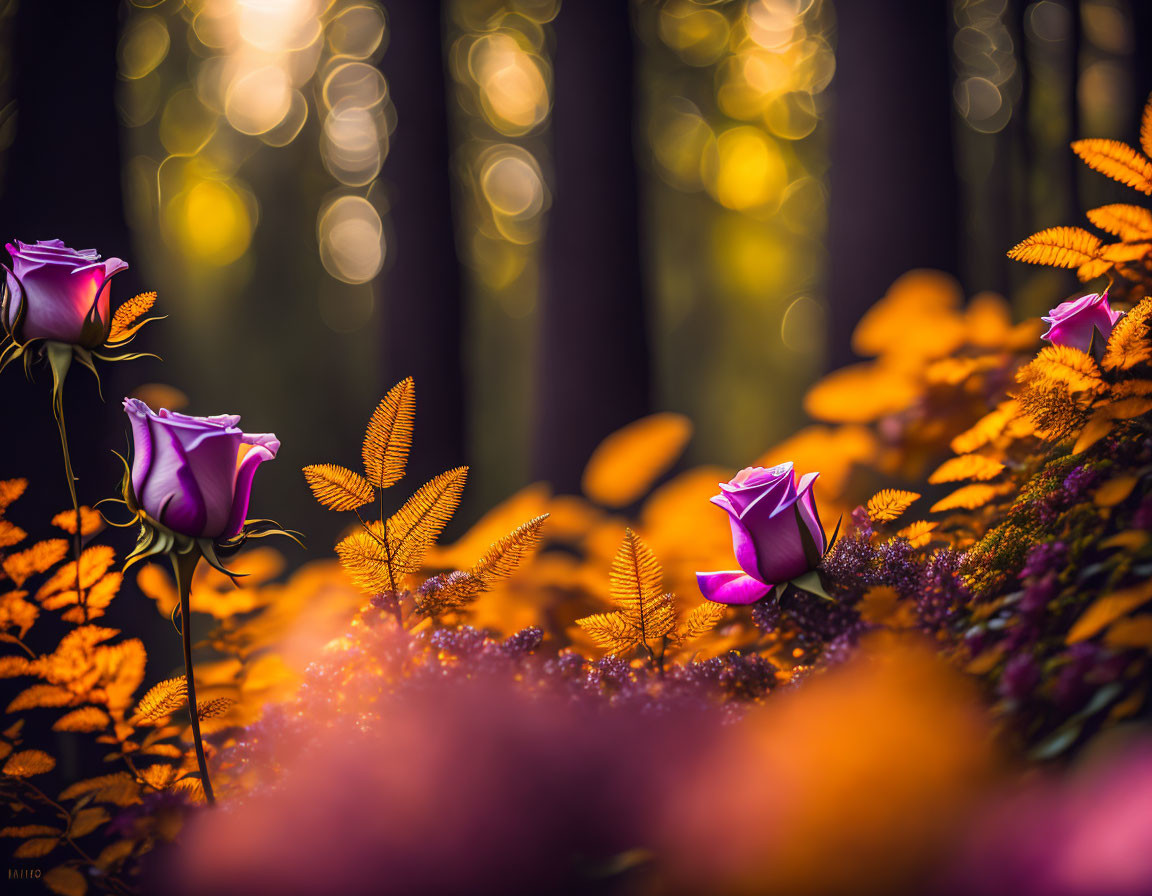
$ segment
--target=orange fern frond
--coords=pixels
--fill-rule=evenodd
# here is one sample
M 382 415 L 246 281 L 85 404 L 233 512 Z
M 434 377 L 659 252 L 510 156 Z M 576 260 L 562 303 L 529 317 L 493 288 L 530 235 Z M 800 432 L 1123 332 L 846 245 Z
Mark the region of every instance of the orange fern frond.
M 621 655 L 629 652 L 639 646 L 644 641 L 641 631 L 621 612 L 608 612 L 581 618 L 575 621 L 592 639 L 597 646 L 603 648 L 611 655 Z
M 1114 263 L 1110 261 L 1100 258 L 1095 258 L 1077 267 L 1076 274 L 1078 280 L 1085 283 L 1103 275 L 1114 268 Z
M 200 720 L 203 720 L 220 717 L 226 714 L 236 701 L 227 697 L 219 697 L 200 703 L 197 707 L 197 713 Z
M 725 616 L 728 609 L 727 605 L 713 601 L 704 601 L 689 612 L 676 634 L 676 642 L 681 645 L 686 644 L 699 638 L 713 629 Z
M 102 730 L 111 724 L 111 718 L 101 709 L 94 706 L 85 706 L 67 713 L 56 720 L 52 727 L 56 731 L 81 732 L 90 732 Z
M 1142 242 L 1122 242 L 1105 245 L 1101 248 L 1100 259 L 1114 264 L 1121 264 L 1139 261 L 1152 252 L 1152 243 L 1146 241 Z
M 25 492 L 28 484 L 27 479 L 21 478 L 6 480 L 0 481 L 0 512 L 2 512 Z
M 1123 184 L 1146 194 L 1152 195 L 1152 163 L 1136 150 L 1121 141 L 1099 138 L 1076 140 L 1071 145 L 1074 152 L 1091 168 Z
M 458 507 L 466 481 L 468 467 L 458 467 L 440 474 L 417 490 L 387 522 L 387 528 L 390 538 L 394 539 L 400 553 L 413 556 L 417 568 L 426 548 L 436 540 Z
M 1008 257 L 1021 262 L 1066 268 L 1077 268 L 1097 258 L 1102 240 L 1087 231 L 1077 227 L 1059 226 L 1042 230 L 1019 243 L 1008 252 Z
M 903 538 L 909 541 L 910 545 L 915 548 L 924 546 L 931 540 L 932 534 L 939 523 L 928 521 L 917 521 L 897 531 L 897 537 Z
M 911 491 L 896 489 L 884 489 L 873 496 L 867 503 L 866 510 L 870 519 L 875 522 L 885 522 L 895 520 L 905 512 L 922 495 Z
M 415 395 L 413 378 L 408 377 L 390 390 L 375 410 L 369 422 L 364 439 L 362 453 L 366 474 L 372 485 L 379 488 L 388 488 L 402 477 L 412 440 L 415 408 Z
M 1097 391 L 1105 387 L 1099 369 L 1094 359 L 1086 353 L 1070 346 L 1060 345 L 1050 345 L 1042 349 L 1036 358 L 1017 372 L 1017 381 L 1023 384 L 1040 380 L 1048 380 L 1063 384 L 1071 391 Z
M 324 506 L 335 511 L 352 511 L 372 501 L 376 493 L 371 483 L 354 471 L 335 464 L 318 464 L 304 467 L 303 473 L 317 501 Z
M 675 625 L 675 614 L 671 596 L 663 591 L 663 571 L 650 547 L 631 530 L 627 528 L 624 540 L 617 552 L 610 571 L 609 588 L 611 597 L 641 634 L 644 641 L 661 637 L 669 633 Z
M 928 483 L 935 484 L 969 479 L 982 480 L 988 480 L 996 477 L 1005 469 L 1005 465 L 991 458 L 976 454 L 967 454 L 952 458 L 942 464 L 928 478 Z
M 132 719 L 133 724 L 160 719 L 174 713 L 187 705 L 187 684 L 185 678 L 177 677 L 161 681 L 148 690 L 136 706 Z
M 139 294 L 127 300 L 118 307 L 114 313 L 108 340 L 110 344 L 122 343 L 132 337 L 147 321 L 135 322 L 152 308 L 157 298 L 157 293 L 153 291 Z
M 134 802 L 139 791 L 139 786 L 127 772 L 116 772 L 109 774 L 82 780 L 69 785 L 60 795 L 61 800 L 71 800 L 93 793 L 91 803 L 108 802 L 123 806 Z
M 115 559 L 114 549 L 107 545 L 95 545 L 84 550 L 80 556 L 79 565 L 79 588 L 86 590 L 95 585 L 111 567 Z M 43 605 L 45 600 L 67 589 L 76 587 L 78 577 L 77 568 L 77 561 L 71 561 L 58 569 L 41 587 L 34 598 Z
M 1102 363 L 1106 370 L 1128 370 L 1139 364 L 1152 360 L 1152 343 L 1149 339 L 1149 324 L 1152 319 L 1152 298 L 1144 298 L 1140 303 L 1126 314 L 1114 327 L 1109 339 Z
M 930 512 L 937 512 L 946 510 L 965 509 L 970 510 L 982 507 L 1003 493 L 1003 487 L 995 485 L 979 483 L 964 486 L 937 502 L 931 507 Z
M 1095 226 L 1126 241 L 1140 240 L 1152 237 L 1152 212 L 1142 207 L 1125 204 L 1110 204 L 1086 211 L 1087 217 Z
M 3 768 L 3 773 L 15 777 L 26 777 L 49 772 L 56 766 L 56 760 L 49 754 L 40 750 L 33 749 L 17 752 L 9 757 Z
M 3 562 L 4 571 L 18 587 L 22 587 L 26 580 L 33 575 L 45 572 L 65 557 L 70 547 L 65 539 L 49 539 L 37 543 L 27 549 L 8 556 Z
M 638 499 L 679 457 L 692 433 L 692 424 L 683 414 L 659 413 L 642 418 L 607 436 L 597 447 L 586 465 L 582 479 L 582 489 L 590 499 L 608 507 L 623 507 Z
M 99 513 L 86 506 L 80 506 L 81 535 L 86 536 L 94 534 L 102 528 L 103 520 Z M 55 515 L 52 519 L 52 525 L 70 534 L 76 534 L 76 513 L 72 510 L 66 510 Z
M 0 549 L 11 547 L 17 544 L 27 537 L 27 533 L 21 528 L 0 517 Z

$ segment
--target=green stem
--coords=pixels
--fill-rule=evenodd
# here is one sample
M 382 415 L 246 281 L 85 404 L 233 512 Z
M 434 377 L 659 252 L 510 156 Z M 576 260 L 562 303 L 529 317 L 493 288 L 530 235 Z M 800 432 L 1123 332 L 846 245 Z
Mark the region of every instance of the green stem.
M 190 594 L 192 577 L 200 556 L 199 551 L 194 547 L 185 553 L 172 552 L 170 556 L 176 578 L 180 601 L 182 624 L 183 646 L 189 715 L 200 775 L 207 802 L 210 806 L 215 805 L 215 799 L 208 772 L 201 733 L 196 698 L 192 656 Z
M 76 479 L 71 462 L 63 406 L 63 385 L 72 360 L 72 346 L 50 341 L 45 348 L 53 375 L 52 409 L 57 426 L 63 455 L 67 482 L 75 518 L 76 529 L 73 538 L 73 548 L 75 556 L 77 601 L 83 612 L 85 621 L 87 621 L 87 609 L 81 585 L 81 563 L 82 539 L 81 514 L 75 485 Z

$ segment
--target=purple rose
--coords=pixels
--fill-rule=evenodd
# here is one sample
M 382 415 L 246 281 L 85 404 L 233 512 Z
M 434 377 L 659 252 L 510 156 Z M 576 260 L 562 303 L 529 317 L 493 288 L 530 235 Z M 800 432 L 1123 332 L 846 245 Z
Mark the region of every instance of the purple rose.
M 805 474 L 798 482 L 791 462 L 770 468 L 754 467 L 742 469 L 730 482 L 720 484 L 721 494 L 710 500 L 729 513 L 735 556 L 741 570 L 697 573 L 698 585 L 706 599 L 729 604 L 748 604 L 763 598 L 778 584 L 786 583 L 812 569 L 826 550 L 827 540 L 817 512 L 811 489 L 818 473 Z
M 1123 314 L 1112 310 L 1106 293 L 1090 294 L 1062 303 L 1049 312 L 1050 316 L 1041 318 L 1049 325 L 1049 329 L 1041 338 L 1057 345 L 1066 345 L 1088 353 L 1091 344 L 1094 330 L 1098 330 L 1105 341 L 1109 338 L 1113 328 Z
M 23 322 L 15 336 L 19 342 L 43 339 L 95 348 L 106 340 L 111 323 L 109 285 L 112 277 L 129 266 L 118 257 L 102 261 L 97 250 L 73 250 L 56 239 L 27 245 L 19 241 L 5 245 L 12 258 L 12 268 L 6 268 L 8 294 L 3 321 L 6 330 L 13 332 L 23 307 Z
M 191 537 L 230 538 L 239 532 L 246 518 L 255 470 L 261 463 L 276 456 L 280 443 L 273 434 L 247 434 L 238 429 L 239 416 L 192 417 L 162 409 L 157 413 L 136 398 L 123 401 L 132 425 L 134 451 L 131 474 L 132 487 L 138 506 L 154 520 L 176 532 Z

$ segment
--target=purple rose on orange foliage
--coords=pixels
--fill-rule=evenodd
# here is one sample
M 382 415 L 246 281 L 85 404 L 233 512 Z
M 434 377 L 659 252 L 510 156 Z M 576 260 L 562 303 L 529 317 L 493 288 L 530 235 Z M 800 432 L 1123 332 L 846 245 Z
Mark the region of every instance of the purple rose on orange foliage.
M 118 258 L 102 259 L 96 249 L 78 250 L 67 247 L 59 238 L 30 244 L 18 241 L 5 245 L 12 258 L 12 268 L 6 268 L 7 293 L 3 311 L 3 327 L 20 343 L 41 339 L 93 348 L 105 342 L 111 329 L 110 288 L 111 278 L 129 265 Z
M 748 604 L 764 598 L 776 585 L 785 583 L 815 569 L 828 545 L 811 490 L 818 473 L 808 473 L 798 479 L 790 461 L 772 468 L 752 467 L 743 469 L 729 482 L 720 484 L 721 493 L 710 500 L 729 514 L 735 556 L 740 570 L 697 573 L 698 586 L 706 599 L 727 604 Z
M 134 451 L 131 472 L 131 487 L 138 507 L 154 521 L 176 533 L 193 538 L 226 539 L 239 534 L 244 524 L 256 468 L 276 456 L 280 443 L 273 434 L 247 434 L 238 429 L 239 416 L 192 417 L 164 410 L 154 412 L 138 399 L 127 398 L 123 403 L 132 425 Z
M 1122 312 L 1114 311 L 1110 307 L 1107 292 L 1099 294 L 1090 294 L 1062 303 L 1050 311 L 1048 316 L 1041 318 L 1049 325 L 1049 329 L 1041 338 L 1057 345 L 1066 345 L 1088 353 L 1095 329 L 1106 342 L 1119 319 L 1123 316 Z

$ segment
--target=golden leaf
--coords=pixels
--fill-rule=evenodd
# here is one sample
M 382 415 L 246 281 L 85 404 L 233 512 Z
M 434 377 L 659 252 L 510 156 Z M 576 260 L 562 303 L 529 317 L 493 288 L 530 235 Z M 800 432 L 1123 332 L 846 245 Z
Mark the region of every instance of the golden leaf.
M 1049 380 L 1064 384 L 1070 391 L 1096 391 L 1104 387 L 1099 368 L 1090 355 L 1073 347 L 1064 345 L 1050 345 L 1043 348 L 1034 360 L 1017 371 L 1017 382 L 1026 383 L 1038 378 Z
M 422 611 L 429 613 L 439 613 L 449 609 L 459 609 L 467 604 L 497 581 L 511 575 L 525 556 L 539 543 L 541 527 L 549 514 L 543 514 L 521 525 L 492 544 L 481 559 L 467 571 L 448 576 L 444 584 L 423 598 L 418 598 Z
M 86 808 L 77 813 L 68 830 L 69 837 L 81 837 L 93 831 L 110 818 L 107 811 L 102 808 Z
M 86 536 L 97 533 L 103 526 L 103 520 L 99 513 L 86 506 L 79 507 L 81 523 L 81 535 Z M 76 533 L 76 514 L 74 510 L 66 510 L 55 515 L 51 521 L 53 525 L 71 534 Z
M 420 566 L 405 567 L 395 553 L 396 541 L 390 534 L 386 537 L 384 526 L 376 520 L 368 524 L 368 531 L 357 529 L 336 544 L 336 551 L 342 565 L 354 583 L 368 594 L 391 592 L 397 590 L 404 575 L 415 572 Z
M 139 800 L 139 785 L 127 772 L 118 772 L 76 782 L 65 789 L 60 795 L 60 800 L 71 800 L 92 793 L 92 802 L 108 802 L 120 806 L 132 805 Z
M 1123 184 L 1146 194 L 1152 195 L 1152 163 L 1127 144 L 1115 140 L 1095 138 L 1074 141 L 1071 145 L 1074 152 L 1091 168 Z
M 631 504 L 649 490 L 653 484 L 680 456 L 692 433 L 692 423 L 683 415 L 672 413 L 658 413 L 640 419 L 607 436 L 595 449 L 584 470 L 581 488 L 589 498 L 605 506 L 616 508 Z
M 1105 642 L 1110 646 L 1120 648 L 1141 648 L 1152 651 L 1152 614 L 1141 614 L 1124 619 L 1120 619 L 1110 627 L 1105 637 Z
M 609 612 L 576 619 L 577 624 L 591 637 L 596 645 L 604 649 L 611 655 L 621 655 L 633 650 L 643 641 L 640 630 L 630 622 L 622 612 Z
M 174 783 L 178 773 L 176 768 L 168 764 L 158 763 L 140 769 L 140 776 L 147 785 L 156 790 L 165 790 Z
M 1129 241 L 1152 237 L 1152 212 L 1142 207 L 1124 204 L 1112 204 L 1089 210 L 1086 214 L 1089 220 L 1097 227 L 1124 240 Z
M 1102 363 L 1106 370 L 1126 370 L 1152 359 L 1152 344 L 1149 340 L 1149 320 L 1152 315 L 1152 297 L 1146 297 L 1123 317 L 1114 327 L 1109 339 Z
M 200 720 L 216 718 L 225 715 L 229 710 L 237 701 L 227 697 L 218 697 L 197 704 L 197 714 Z
M 424 549 L 435 541 L 458 507 L 466 481 L 468 467 L 458 467 L 441 474 L 422 486 L 387 522 L 388 535 L 397 543 L 395 552 L 405 565 L 417 569 L 422 561 Z
M 39 608 L 34 604 L 24 599 L 28 593 L 24 591 L 11 591 L 0 596 L 0 631 L 4 631 L 10 628 L 19 628 L 19 637 L 23 637 L 39 615 Z
M 185 677 L 176 677 L 159 682 L 147 691 L 136 707 L 133 716 L 133 722 L 137 724 L 141 721 L 152 721 L 169 715 L 187 705 L 187 683 Z
M 1113 592 L 1098 598 L 1081 615 L 1067 635 L 1066 642 L 1072 644 L 1092 637 L 1114 622 L 1145 603 L 1152 598 L 1152 579 L 1133 587 Z
M 1122 475 L 1109 480 L 1097 488 L 1094 495 L 1094 503 L 1101 507 L 1112 507 L 1122 502 L 1130 495 L 1141 478 L 1136 475 Z
M 135 322 L 152 308 L 157 298 L 157 292 L 144 292 L 127 300 L 118 307 L 114 313 L 107 343 L 113 344 L 125 341 L 136 333 L 144 322 L 133 326 Z
M 379 488 L 389 487 L 402 477 L 411 444 L 414 424 L 415 396 L 413 379 L 409 377 L 399 383 L 390 390 L 375 410 L 368 425 L 363 445 L 362 455 L 367 476 L 372 485 Z
M 1067 268 L 1077 268 L 1097 258 L 1101 243 L 1100 239 L 1087 231 L 1076 227 L 1060 226 L 1046 229 L 1032 235 L 1008 251 L 1008 257 L 1021 262 Z
M 69 546 L 65 539 L 49 539 L 37 543 L 25 550 L 8 556 L 3 562 L 4 571 L 18 587 L 22 587 L 25 581 L 33 575 L 47 571 L 67 555 Z
M 326 507 L 335 511 L 352 511 L 372 501 L 375 497 L 375 490 L 369 482 L 357 473 L 335 464 L 317 464 L 303 468 L 304 475 L 317 501 Z
M 1076 275 L 1079 280 L 1085 283 L 1103 275 L 1114 268 L 1113 262 L 1100 258 L 1095 258 L 1077 267 Z
M 11 826 L 0 829 L 0 837 L 13 837 L 24 838 L 38 836 L 43 836 L 58 835 L 63 832 L 59 829 L 54 827 L 43 825 L 24 825 L 22 826 Z
M 79 568 L 79 583 L 81 588 L 85 590 L 92 588 L 105 574 L 115 561 L 114 549 L 107 545 L 95 545 L 84 550 L 80 555 Z M 74 589 L 77 581 L 77 561 L 71 561 L 58 569 L 38 590 L 35 597 L 42 605 L 46 599 L 66 589 Z
M 976 509 L 982 507 L 1004 492 L 1002 486 L 979 483 L 965 486 L 938 501 L 931 507 L 930 512 L 959 509 Z
M 48 854 L 60 843 L 59 838 L 34 838 L 26 841 L 18 846 L 13 853 L 14 857 L 19 858 L 37 858 Z
M 107 714 L 99 708 L 94 706 L 85 706 L 61 716 L 52 726 L 53 730 L 58 731 L 85 732 L 99 731 L 111 724 L 111 720 Z
M 866 510 L 870 519 L 875 522 L 883 522 L 895 520 L 907 510 L 922 495 L 911 491 L 896 489 L 884 489 L 872 497 L 867 503 Z
M 1090 418 L 1080 432 L 1072 450 L 1073 454 L 1085 451 L 1112 431 L 1115 426 L 1115 422 L 1108 413 L 1108 408 L 1101 408 Z
M 912 547 L 922 547 L 931 541 L 932 533 L 939 523 L 927 521 L 918 521 L 898 531 L 897 536 L 908 540 Z
M 1152 156 L 1152 96 L 1150 96 L 1143 111 L 1141 121 L 1140 138 L 1141 146 L 1146 155 Z
M 0 658 L 0 678 L 7 678 L 32 674 L 36 668 L 30 660 L 21 656 L 5 656 Z
M 914 269 L 903 274 L 894 281 L 880 300 L 865 312 L 853 330 L 851 342 L 852 348 L 858 355 L 892 357 L 898 364 L 909 358 L 938 358 L 951 354 L 964 342 L 967 327 L 960 311 L 964 297 L 957 279 L 943 272 L 929 269 Z
M 994 478 L 1002 472 L 1005 468 L 1004 464 L 982 455 L 974 454 L 967 454 L 947 460 L 929 476 L 928 482 L 932 484 L 972 479 L 984 481 Z
M 170 575 L 157 564 L 148 563 L 141 566 L 136 577 L 136 585 L 144 595 L 156 602 L 158 611 L 165 616 L 169 616 L 175 609 L 179 602 L 179 597 Z
M 18 752 L 9 757 L 3 768 L 3 773 L 15 777 L 27 777 L 50 772 L 56 765 L 56 761 L 52 756 L 41 750 L 32 749 Z
M 21 478 L 7 480 L 0 480 L 0 512 L 2 512 L 25 492 L 28 484 L 27 479 Z
M 0 518 L 0 549 L 11 547 L 23 540 L 28 535 L 25 531 L 19 527 L 4 519 Z
M 693 641 L 710 631 L 725 617 L 728 607 L 724 604 L 706 600 L 692 609 L 688 614 L 676 637 L 678 643 L 683 644 Z
M 1152 243 L 1146 242 L 1122 242 L 1110 244 L 1103 246 L 1100 253 L 1100 259 L 1116 264 L 1137 261 L 1141 260 L 1152 251 Z
M 884 416 L 905 410 L 919 398 L 920 390 L 916 380 L 905 370 L 887 363 L 864 362 L 850 365 L 828 374 L 809 390 L 804 399 L 804 408 L 810 416 L 828 421 L 846 423 L 870 423 Z
M 87 889 L 87 880 L 79 871 L 72 867 L 64 865 L 60 865 L 44 873 L 43 882 L 48 889 L 60 896 L 85 896 Z
M 32 708 L 65 706 L 72 702 L 73 694 L 66 688 L 50 684 L 37 684 L 29 687 L 16 696 L 9 704 L 6 711 L 10 713 Z
M 96 866 L 103 870 L 107 870 L 111 867 L 118 864 L 131 855 L 135 848 L 136 840 L 128 839 L 110 844 L 101 851 L 96 860 Z

